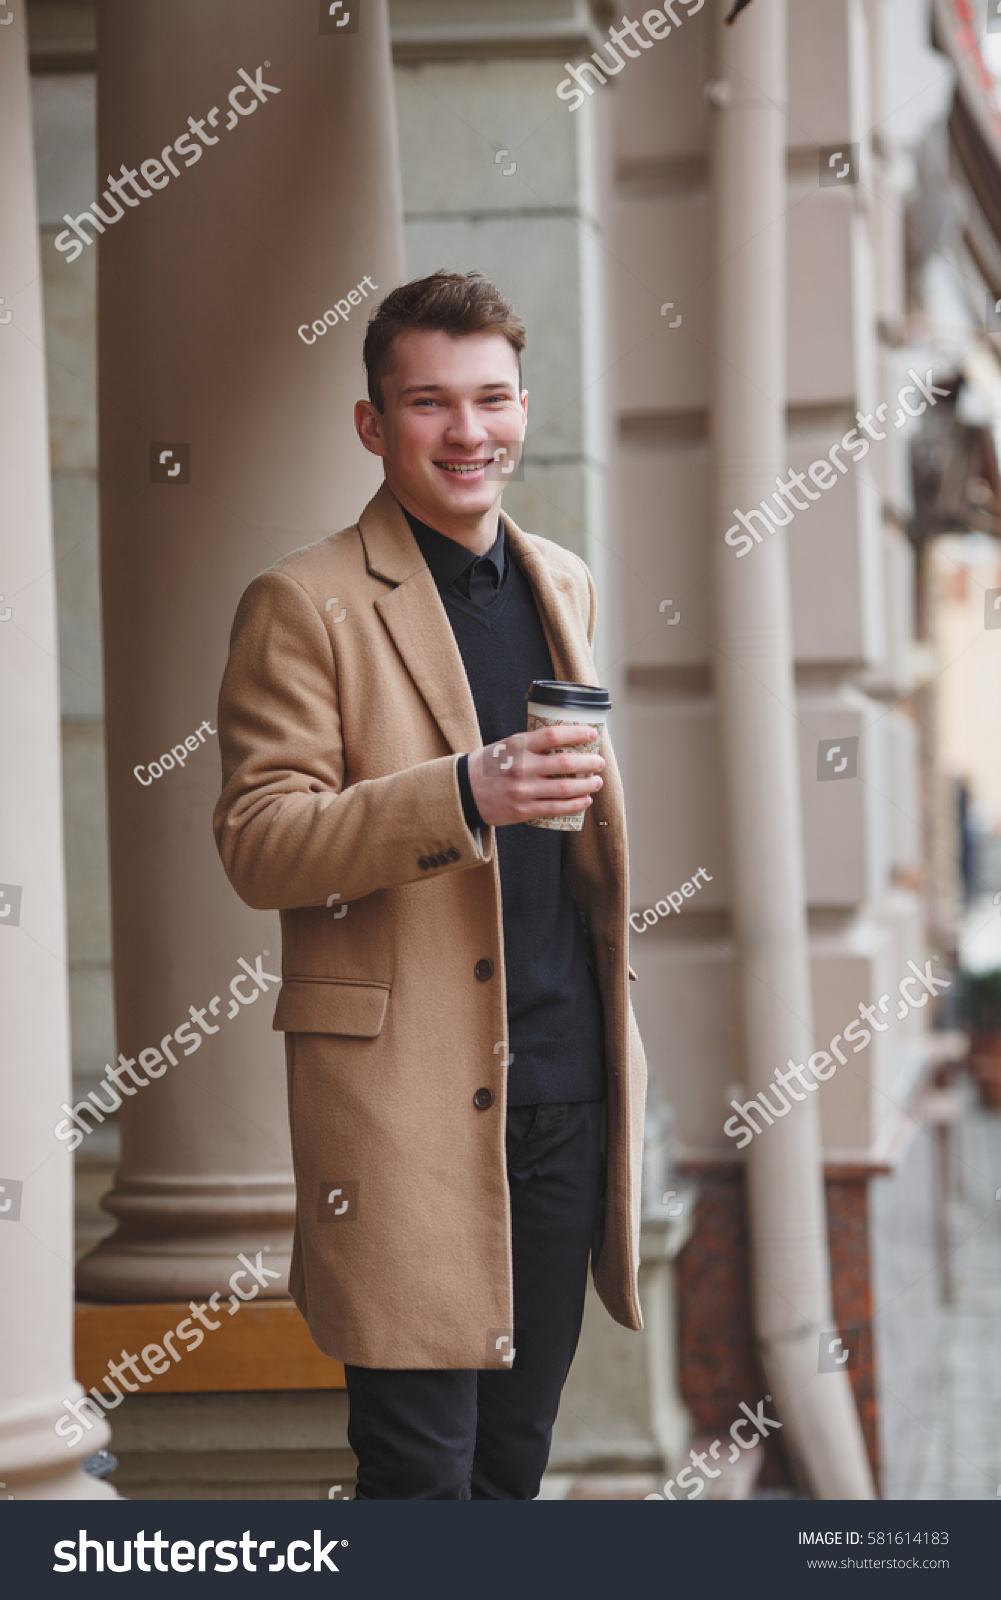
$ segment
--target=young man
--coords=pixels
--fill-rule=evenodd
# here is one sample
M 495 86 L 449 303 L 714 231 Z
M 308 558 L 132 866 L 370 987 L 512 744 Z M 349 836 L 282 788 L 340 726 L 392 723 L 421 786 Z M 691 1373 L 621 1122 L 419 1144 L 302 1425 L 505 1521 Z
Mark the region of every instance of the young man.
M 645 1061 L 628 994 L 626 834 L 620 782 L 607 736 L 596 754 L 553 754 L 553 746 L 593 740 L 589 727 L 524 731 L 529 683 L 552 678 L 593 684 L 594 587 L 584 562 L 559 546 L 524 533 L 500 510 L 503 470 L 523 441 L 528 404 L 519 368 L 525 328 L 501 293 L 481 276 L 439 273 L 391 292 L 371 319 L 364 348 L 370 394 L 354 411 L 361 444 L 384 460 L 385 483 L 354 525 L 282 560 L 248 587 L 237 614 L 218 713 L 224 784 L 214 824 L 229 880 L 250 906 L 282 911 L 284 975 L 273 1026 L 285 1032 L 298 1213 L 289 1287 L 319 1347 L 345 1364 L 360 1499 L 533 1499 L 538 1493 L 560 1395 L 578 1340 L 590 1256 L 599 1294 L 617 1322 L 642 1327 L 636 1288 Z M 528 820 L 585 810 L 580 833 L 530 827 Z

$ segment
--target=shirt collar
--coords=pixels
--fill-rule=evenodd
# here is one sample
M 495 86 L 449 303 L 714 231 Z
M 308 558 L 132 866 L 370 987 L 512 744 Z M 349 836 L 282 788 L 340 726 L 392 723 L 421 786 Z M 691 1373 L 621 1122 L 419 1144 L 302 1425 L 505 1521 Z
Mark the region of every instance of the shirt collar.
M 505 539 L 503 519 L 498 517 L 498 532 L 494 543 L 481 559 L 472 551 L 418 519 L 401 506 L 401 508 L 435 581 L 439 588 L 449 587 L 478 559 L 489 560 L 497 570 L 498 585 L 504 576 L 505 556 Z

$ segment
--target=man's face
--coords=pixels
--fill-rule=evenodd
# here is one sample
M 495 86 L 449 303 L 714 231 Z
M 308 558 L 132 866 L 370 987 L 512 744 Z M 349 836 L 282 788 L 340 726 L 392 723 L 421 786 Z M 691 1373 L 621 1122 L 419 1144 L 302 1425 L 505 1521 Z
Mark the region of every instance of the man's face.
M 519 392 L 518 364 L 514 351 L 503 334 L 488 332 L 456 337 L 440 331 L 409 330 L 395 339 L 392 368 L 383 381 L 384 412 L 380 413 L 365 400 L 358 403 L 354 418 L 364 446 L 384 459 L 388 486 L 407 508 L 441 530 L 473 525 L 498 506 L 505 482 L 494 459 L 498 446 L 524 440 L 528 392 Z

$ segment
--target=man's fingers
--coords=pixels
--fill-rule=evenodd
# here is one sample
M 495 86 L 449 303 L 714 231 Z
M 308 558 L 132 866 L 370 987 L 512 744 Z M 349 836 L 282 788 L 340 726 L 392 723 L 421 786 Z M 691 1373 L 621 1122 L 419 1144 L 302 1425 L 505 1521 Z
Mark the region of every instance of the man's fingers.
M 546 817 L 552 817 L 577 813 L 590 807 L 593 802 L 590 795 L 577 800 L 560 802 L 546 801 L 539 801 L 526 808 L 525 815 L 521 820 L 526 821 Z
M 583 725 L 569 725 L 556 728 L 538 729 L 525 736 L 523 769 L 526 776 L 572 773 L 579 775 L 601 771 L 605 765 L 604 758 L 598 754 L 598 743 L 593 728 Z M 563 749 L 567 744 L 584 748 L 569 750 Z
M 603 771 L 605 764 L 603 758 L 594 754 L 561 754 L 534 756 L 526 761 L 521 773 L 523 780 L 530 782 L 544 781 L 548 785 L 563 779 L 580 780 L 591 779 Z
M 598 736 L 593 726 L 583 724 L 560 725 L 535 729 L 523 736 L 527 748 L 538 751 L 569 743 L 594 742 Z
M 586 752 L 544 752 L 525 761 L 523 770 L 528 775 L 550 775 L 569 774 L 578 775 L 603 771 L 605 764 L 604 758 L 594 751 Z
M 531 777 L 524 779 L 520 787 L 520 794 L 530 801 L 557 799 L 575 799 L 585 795 L 592 794 L 602 787 L 603 781 L 599 774 L 576 775 L 566 777 L 541 775 L 535 782 Z
M 468 769 L 474 798 L 484 819 L 495 825 L 580 814 L 590 807 L 594 793 L 602 787 L 601 772 L 606 763 L 599 753 L 595 728 L 586 724 L 569 724 L 512 735 L 470 754 Z

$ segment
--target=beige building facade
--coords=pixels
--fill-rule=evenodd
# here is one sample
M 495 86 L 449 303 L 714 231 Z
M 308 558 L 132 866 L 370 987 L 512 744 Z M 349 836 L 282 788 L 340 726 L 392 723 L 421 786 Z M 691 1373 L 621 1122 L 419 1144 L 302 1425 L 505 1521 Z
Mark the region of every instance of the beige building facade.
M 28 10 L 45 323 L 59 645 L 73 1111 L 93 1092 L 105 1115 L 77 1115 L 78 1334 L 96 1383 L 105 1344 L 226 1288 L 241 1255 L 283 1269 L 292 1203 L 281 1056 L 264 977 L 278 951 L 276 920 L 240 906 L 214 858 L 209 822 L 218 787 L 213 708 L 236 598 L 256 571 L 354 517 L 375 484 L 350 429 L 368 298 L 437 267 L 484 270 L 529 323 L 526 463 L 504 501 L 519 524 L 582 554 L 599 586 L 598 671 L 610 688 L 630 825 L 636 1007 L 651 1071 L 642 1274 L 647 1330 L 628 1335 L 592 1302 L 553 1443 L 554 1477 L 607 1468 L 658 1475 L 681 1465 L 693 1440 L 727 1431 L 741 1403 L 778 1393 L 789 1446 L 769 1447 L 764 1481 L 805 1484 L 818 1499 L 892 1494 L 916 1435 L 934 1338 L 939 1192 L 928 1089 L 943 1054 L 919 985 L 902 1006 L 899 986 L 936 959 L 922 897 L 925 854 L 909 449 L 933 396 L 932 358 L 908 340 L 905 213 L 919 124 L 902 124 L 901 51 L 929 83 L 949 70 L 931 48 L 925 6 L 871 0 L 754 0 L 729 30 L 717 0 L 677 0 L 673 22 L 608 46 L 619 12 L 596 0 L 365 0 L 358 34 L 318 36 L 315 4 L 219 0 L 210 25 L 197 1 L 115 0 L 59 6 L 38 0 Z M 281 1276 L 227 1327 L 247 1364 L 152 1386 L 115 1409 L 116 1487 L 128 1497 L 310 1497 L 351 1493 L 339 1375 L 293 1357 Z M 792 1055 L 821 1051 L 870 1007 L 869 1043 L 745 1145 L 726 1129 Z M 149 160 L 148 195 L 100 231 L 81 219 L 113 173 Z M 769 1283 L 780 1258 L 801 1263 L 805 1299 L 795 1309 L 796 1383 Z M 65 1313 L 54 1419 L 69 1380 L 69 1281 L 51 1286 Z M 50 1141 L 47 1168 L 69 1184 L 68 1139 Z M 108 1079 L 120 1052 L 153 1082 Z M 835 1340 L 850 1350 L 849 1375 L 823 1364 Z M 835 1462 L 825 1478 L 811 1430 Z

